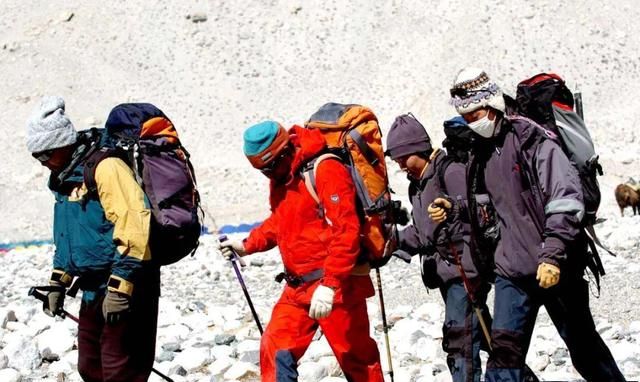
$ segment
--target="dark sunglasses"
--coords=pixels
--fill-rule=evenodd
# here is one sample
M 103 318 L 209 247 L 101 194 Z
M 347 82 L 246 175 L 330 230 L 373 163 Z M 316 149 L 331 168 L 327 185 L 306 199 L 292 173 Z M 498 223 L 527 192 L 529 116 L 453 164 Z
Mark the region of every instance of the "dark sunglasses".
M 53 155 L 54 151 L 54 149 L 44 151 L 40 152 L 32 153 L 32 156 L 36 159 L 41 162 L 45 162 L 49 160 L 50 160 Z
M 261 168 L 260 169 L 261 172 L 266 175 L 272 174 L 283 158 L 289 154 L 289 150 L 285 148 L 285 150 L 265 166 Z

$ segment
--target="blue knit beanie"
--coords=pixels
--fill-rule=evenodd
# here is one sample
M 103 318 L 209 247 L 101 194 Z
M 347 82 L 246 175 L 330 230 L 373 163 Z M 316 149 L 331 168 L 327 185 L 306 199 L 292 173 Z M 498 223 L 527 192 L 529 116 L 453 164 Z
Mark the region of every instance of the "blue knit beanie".
M 261 153 L 271 145 L 275 139 L 279 130 L 280 126 L 276 121 L 267 120 L 252 126 L 245 130 L 243 138 L 244 140 L 244 154 L 247 156 L 252 156 Z

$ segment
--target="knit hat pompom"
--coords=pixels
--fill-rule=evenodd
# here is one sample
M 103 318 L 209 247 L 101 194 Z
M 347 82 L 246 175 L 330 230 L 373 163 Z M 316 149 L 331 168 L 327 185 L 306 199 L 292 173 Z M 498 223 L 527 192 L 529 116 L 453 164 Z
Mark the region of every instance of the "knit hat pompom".
M 451 91 L 452 99 L 451 97 L 450 102 L 456 109 L 459 114 L 466 114 L 484 107 L 490 107 L 501 112 L 505 112 L 505 105 L 503 93 L 499 86 L 493 81 L 489 77 L 484 71 L 478 68 L 470 67 L 460 70 L 455 79 Z
M 76 143 L 77 133 L 72 123 L 65 113 L 65 103 L 63 98 L 58 96 L 45 96 L 34 110 L 27 123 L 27 147 L 30 152 L 35 153 L 63 147 Z

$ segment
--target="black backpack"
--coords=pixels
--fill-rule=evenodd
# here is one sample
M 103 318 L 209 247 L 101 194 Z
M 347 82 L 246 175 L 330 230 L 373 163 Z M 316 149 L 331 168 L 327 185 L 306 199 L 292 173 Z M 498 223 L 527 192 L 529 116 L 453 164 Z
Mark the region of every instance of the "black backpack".
M 601 200 L 601 193 L 597 177 L 603 175 L 602 167 L 598 162 L 599 157 L 596 153 L 593 141 L 582 118 L 581 97 L 575 97 L 565 84 L 564 80 L 554 73 L 540 73 L 518 84 L 516 97 L 517 113 L 532 120 L 555 135 L 559 144 L 578 172 L 582 186 L 585 209 L 582 224 L 591 255 L 587 264 L 595 278 L 598 289 L 600 276 L 606 274 L 597 250 L 596 245 L 615 257 L 615 254 L 603 245 L 597 236 L 593 227 L 596 222 L 596 216 Z M 577 112 L 573 110 L 576 105 Z
M 558 137 L 557 141 L 578 171 L 582 185 L 584 198 L 585 210 L 584 221 L 585 225 L 593 224 L 596 219 L 596 214 L 601 201 L 601 193 L 597 179 L 597 175 L 603 175 L 602 168 L 598 162 L 599 156 L 596 154 L 594 144 L 581 116 L 574 112 L 574 96 L 560 77 L 554 74 L 540 73 L 518 84 L 516 98 L 518 114 L 531 119 L 547 130 L 551 131 Z
M 476 160 L 476 165 L 470 169 L 472 181 L 468 186 L 468 213 L 476 216 L 468 216 L 475 234 L 472 242 L 474 255 L 472 257 L 475 266 L 482 277 L 488 280 L 493 280 L 495 263 L 493 255 L 500 237 L 500 227 L 496 213 L 485 186 L 483 176 L 475 176 L 483 170 Z M 456 117 L 444 122 L 444 130 L 446 138 L 443 142 L 443 146 L 447 150 L 447 154 L 438 165 L 436 172 L 441 191 L 448 195 L 445 179 L 446 170 L 452 162 L 468 163 L 469 151 L 473 145 L 474 135 L 462 117 Z

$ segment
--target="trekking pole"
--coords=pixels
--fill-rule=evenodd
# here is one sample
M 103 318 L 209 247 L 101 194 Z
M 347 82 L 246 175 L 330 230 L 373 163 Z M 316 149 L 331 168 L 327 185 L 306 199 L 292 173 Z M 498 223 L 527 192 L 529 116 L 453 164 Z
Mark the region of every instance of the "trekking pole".
M 378 291 L 383 325 L 383 329 L 385 337 L 386 349 L 387 356 L 389 369 L 388 373 L 392 382 L 394 382 L 394 375 L 392 361 L 391 352 L 386 315 L 382 286 L 380 271 L 379 267 L 375 267 L 376 273 Z
M 34 286 L 29 289 L 28 295 L 33 297 L 39 300 L 44 304 L 48 304 L 48 296 L 41 292 L 43 291 L 47 292 L 58 291 L 64 293 L 65 288 L 60 286 L 53 286 Z M 66 309 L 61 309 L 58 315 L 64 318 L 68 318 L 75 322 L 79 325 L 79 318 L 70 313 Z M 168 382 L 175 382 L 171 378 L 158 371 L 158 370 L 152 367 L 151 371 L 156 374 L 163 379 Z
M 263 333 L 263 329 L 258 316 L 247 289 L 243 278 L 238 267 L 237 262 L 241 259 L 236 252 L 232 248 L 233 255 L 230 260 L 234 269 L 237 278 L 240 284 L 257 326 L 259 331 L 262 336 Z M 223 242 L 227 240 L 227 236 L 224 235 L 219 236 L 219 241 Z

